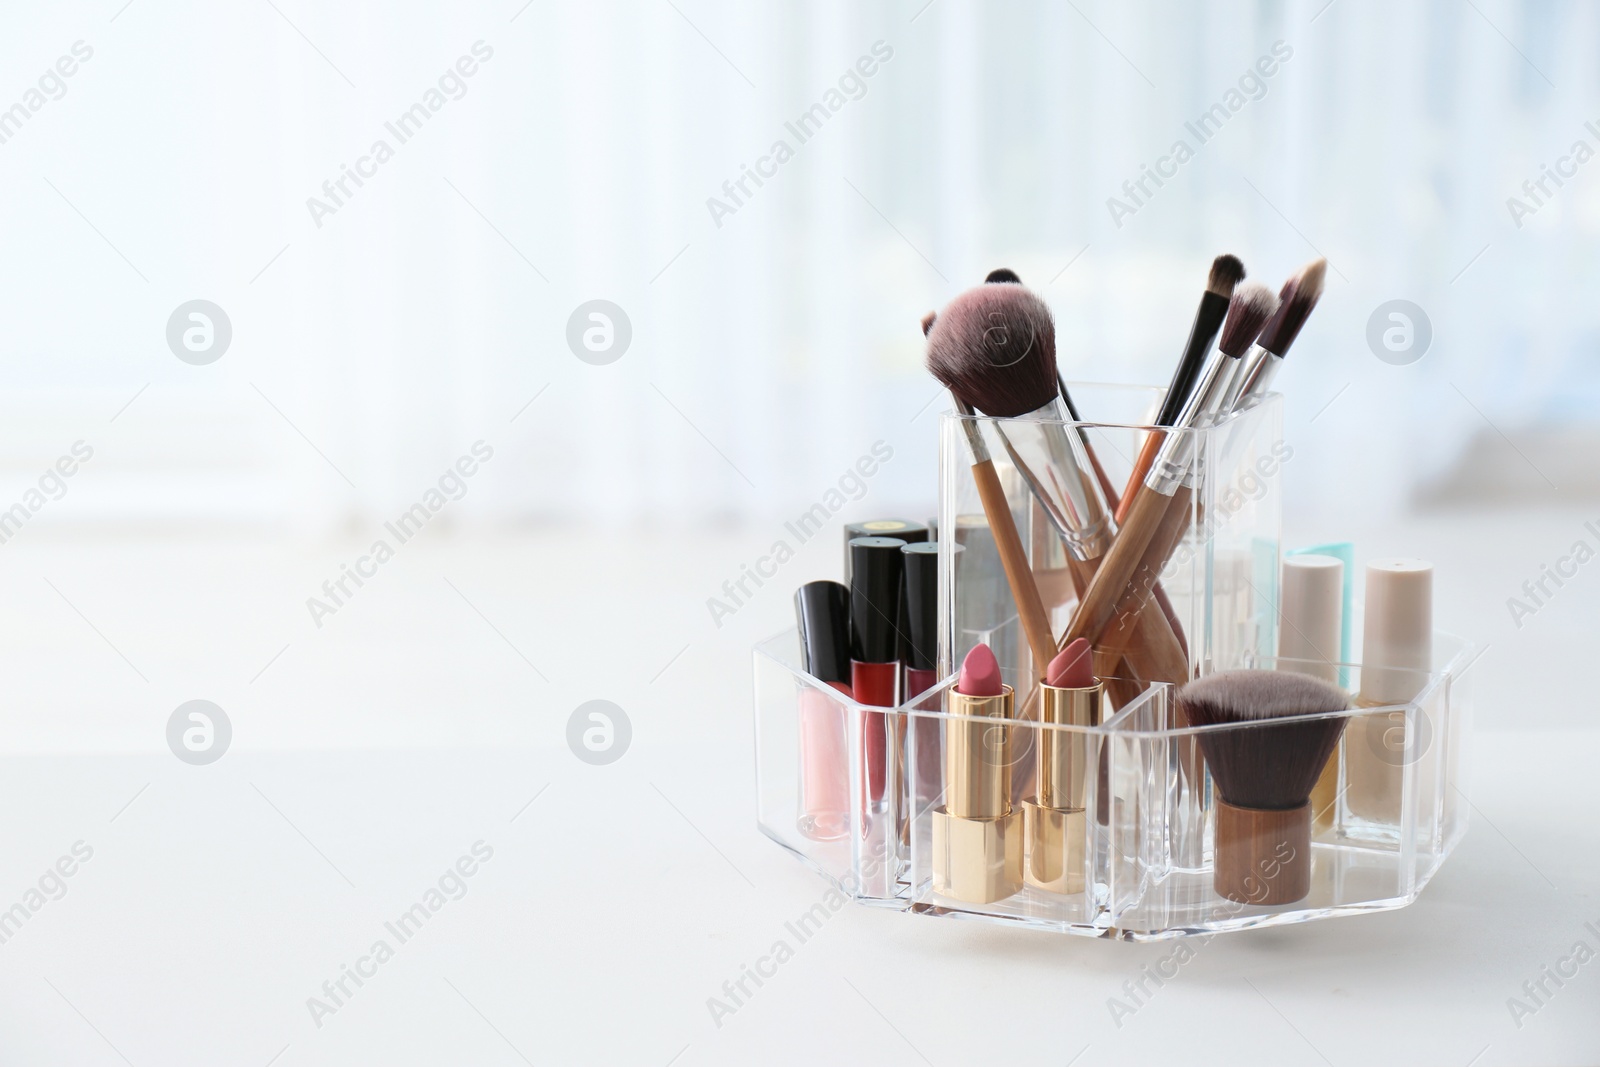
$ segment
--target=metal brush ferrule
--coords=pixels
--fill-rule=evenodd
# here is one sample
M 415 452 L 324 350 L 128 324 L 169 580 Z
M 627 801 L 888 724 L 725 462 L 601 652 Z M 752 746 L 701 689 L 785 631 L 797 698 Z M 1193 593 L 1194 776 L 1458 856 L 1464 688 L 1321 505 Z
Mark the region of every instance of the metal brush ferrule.
M 1256 344 L 1242 359 L 1242 363 L 1225 398 L 1225 406 L 1218 411 L 1217 422 L 1251 408 L 1261 396 L 1267 392 L 1273 379 L 1284 361 L 1282 356 L 1271 352 Z M 1228 428 L 1219 453 L 1223 456 L 1230 456 L 1241 431 L 1237 424 Z M 1186 484 L 1192 488 L 1198 485 L 1200 463 L 1192 465 Z
M 1237 368 L 1230 377 L 1229 384 L 1216 407 L 1214 421 L 1219 422 L 1225 420 L 1236 408 L 1240 402 L 1242 391 L 1261 346 L 1252 347 L 1245 355 L 1236 360 Z
M 1014 418 L 995 420 L 994 425 L 1013 463 L 1075 560 L 1099 559 L 1110 547 L 1112 528 L 1108 509 L 1088 459 L 1081 434 L 1070 432 L 1059 401 L 1055 398 L 1036 410 Z
M 953 402 L 955 410 L 967 439 L 973 466 L 991 459 L 989 449 L 983 439 L 982 431 L 973 409 L 964 402 L 958 399 Z
M 1257 344 L 1246 358 L 1248 362 L 1239 375 L 1241 386 L 1236 392 L 1235 402 L 1228 410 L 1229 412 L 1241 410 L 1249 406 L 1269 389 L 1272 381 L 1284 361 L 1283 356 L 1271 352 Z
M 1184 481 L 1195 458 L 1195 444 L 1193 431 L 1207 427 L 1216 420 L 1221 405 L 1229 390 L 1240 360 L 1217 349 L 1212 355 L 1204 369 L 1200 380 L 1170 433 L 1166 434 L 1145 483 L 1151 490 L 1170 497 Z

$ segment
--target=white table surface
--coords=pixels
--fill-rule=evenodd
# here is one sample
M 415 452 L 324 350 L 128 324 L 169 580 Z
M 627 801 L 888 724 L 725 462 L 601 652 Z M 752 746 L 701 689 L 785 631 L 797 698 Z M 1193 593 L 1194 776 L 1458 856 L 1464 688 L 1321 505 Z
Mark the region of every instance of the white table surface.
M 80 840 L 95 852 L 0 948 L 0 1064 L 536 1064 L 960 1063 L 1589 1064 L 1600 1062 L 1600 961 L 1591 961 L 1518 1029 L 1506 1002 L 1581 939 L 1600 950 L 1600 812 L 1589 682 L 1599 587 L 1574 586 L 1518 631 L 1503 602 L 1578 520 L 1576 511 L 1510 519 L 1435 517 L 1361 532 L 1370 555 L 1409 548 L 1441 565 L 1440 606 L 1489 649 L 1478 667 L 1470 832 L 1415 906 L 1396 912 L 1217 937 L 1119 1028 L 1106 1001 L 1171 946 L 1111 943 L 846 907 L 719 1027 L 706 1005 L 823 893 L 823 884 L 754 829 L 748 645 L 786 625 L 793 585 L 831 572 L 839 546 L 815 543 L 719 630 L 703 603 L 767 538 L 762 530 L 722 536 L 553 533 L 411 546 L 319 631 L 303 603 L 349 552 L 228 537 L 15 540 L 0 561 L 8 740 L 0 751 L 0 912 Z M 362 955 L 478 840 L 494 855 L 320 1027 L 306 1002 Z M 231 751 L 207 768 L 181 764 L 164 746 L 166 717 L 191 698 L 216 700 L 235 727 Z M 613 699 L 630 713 L 635 739 L 619 763 L 588 767 L 566 749 L 566 717 L 591 698 Z

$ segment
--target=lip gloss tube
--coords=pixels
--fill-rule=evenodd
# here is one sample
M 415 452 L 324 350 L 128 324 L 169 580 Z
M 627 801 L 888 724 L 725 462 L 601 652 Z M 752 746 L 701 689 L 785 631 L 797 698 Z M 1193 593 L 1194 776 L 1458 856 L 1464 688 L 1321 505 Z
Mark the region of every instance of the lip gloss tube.
M 847 736 L 844 705 L 825 690 L 803 685 L 799 694 L 800 814 L 797 827 L 810 840 L 835 840 L 848 835 L 849 804 Z M 804 670 L 848 698 L 853 697 L 850 686 L 849 615 L 849 593 L 845 586 L 835 581 L 815 581 L 799 587 L 794 596 Z
M 897 707 L 901 698 L 900 634 L 897 625 L 904 571 L 901 548 L 907 543 L 897 538 L 863 537 L 850 541 L 852 563 L 850 590 L 851 689 L 856 702 L 881 707 Z M 885 714 L 864 713 L 861 728 L 865 795 L 862 802 L 867 810 L 881 810 L 886 796 L 892 736 L 896 729 Z
M 937 659 L 938 631 L 937 621 L 939 544 L 936 540 L 904 545 L 901 551 L 904 558 L 905 578 L 906 657 L 904 665 L 905 696 L 909 702 L 931 689 L 938 683 Z M 941 771 L 940 724 L 935 717 L 916 717 L 914 730 L 916 756 L 915 777 L 915 797 L 938 796 Z M 914 705 L 917 711 L 940 711 L 939 696 L 929 696 Z M 956 553 L 963 551 L 960 545 L 951 545 Z

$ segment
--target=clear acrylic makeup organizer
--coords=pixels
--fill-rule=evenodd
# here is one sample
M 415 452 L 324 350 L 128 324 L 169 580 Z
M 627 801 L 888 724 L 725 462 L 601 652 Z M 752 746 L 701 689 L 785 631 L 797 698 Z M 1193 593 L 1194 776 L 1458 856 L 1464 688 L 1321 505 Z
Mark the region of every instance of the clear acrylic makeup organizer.
M 980 640 L 992 645 L 1021 705 L 1031 667 L 1008 591 L 997 583 L 959 416 L 942 418 L 940 490 L 941 569 L 939 686 L 890 710 L 855 703 L 800 670 L 798 636 L 792 629 L 757 646 L 753 655 L 759 828 L 859 903 L 940 916 L 1002 922 L 1089 936 L 1145 940 L 1289 923 L 1402 907 L 1414 901 L 1465 831 L 1467 804 L 1462 772 L 1470 728 L 1470 695 L 1462 676 L 1473 650 L 1450 634 L 1435 635 L 1433 670 L 1418 678 L 1418 695 L 1405 705 L 1359 707 L 1361 665 L 1346 664 L 1340 674 L 1354 699 L 1338 749 L 1338 798 L 1311 829 L 1310 892 L 1298 902 L 1273 906 L 1229 901 L 1212 886 L 1215 857 L 1215 790 L 1194 745 L 1197 732 L 1261 727 L 1184 728 L 1177 720 L 1167 685 L 1155 684 L 1117 711 L 1106 701 L 1101 726 L 1073 727 L 1011 719 L 996 750 L 1011 764 L 1013 804 L 1027 793 L 1041 747 L 1062 733 L 1081 734 L 1088 782 L 1070 893 L 1025 884 L 986 903 L 952 899 L 934 891 L 932 813 L 944 800 L 942 746 L 960 717 L 944 711 L 943 696 L 956 682 L 951 669 Z M 1274 395 L 1216 427 L 1192 433 L 1198 469 L 1189 531 L 1160 579 L 1187 639 L 1192 673 L 1295 666 L 1276 662 L 1282 477 L 1293 472 L 1293 452 L 1281 440 L 1281 399 Z M 1114 486 L 1123 486 L 1161 390 L 1084 384 L 1070 387 L 1081 409 L 1121 417 L 1123 422 L 1064 424 L 1072 433 L 1081 425 Z M 1075 602 L 1060 555 L 994 430 L 996 420 L 979 419 L 1059 635 Z M 865 797 L 862 733 L 875 728 L 890 731 L 891 787 L 878 802 Z M 835 818 L 816 820 L 818 781 L 831 793 Z M 836 765 L 819 769 L 808 756 L 820 750 Z M 832 741 L 817 748 L 818 726 Z

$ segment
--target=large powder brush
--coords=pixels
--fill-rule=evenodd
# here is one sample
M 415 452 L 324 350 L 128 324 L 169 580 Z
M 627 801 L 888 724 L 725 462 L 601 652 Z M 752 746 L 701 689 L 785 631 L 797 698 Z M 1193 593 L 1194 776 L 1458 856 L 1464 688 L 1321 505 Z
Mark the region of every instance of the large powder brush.
M 928 332 L 927 365 L 930 372 L 948 388 L 983 413 L 995 417 L 1018 417 L 1052 404 L 1058 394 L 1054 324 L 1048 304 L 1007 274 L 1006 280 L 988 282 L 963 292 L 951 301 Z
M 1191 727 L 1230 727 L 1198 731 L 1197 736 L 1217 790 L 1215 889 L 1222 897 L 1245 904 L 1280 905 L 1302 900 L 1310 891 L 1311 790 L 1342 736 L 1347 717 L 1335 715 L 1351 706 L 1345 691 L 1318 678 L 1286 671 L 1242 670 L 1211 675 L 1185 685 L 1175 696 L 1179 713 Z
M 961 293 L 935 318 L 925 321 L 928 368 L 959 402 L 1002 420 L 991 427 L 1071 558 L 1068 567 L 1075 590 L 1082 594 L 1100 560 L 1111 547 L 1113 531 L 1109 508 L 1094 474 L 1086 434 L 1069 430 L 1062 404 L 1052 315 L 1045 301 L 1021 284 L 1015 272 L 1003 269 L 991 272 L 984 284 Z M 1186 651 L 1172 620 L 1164 615 L 1140 626 L 1140 641 L 1127 654 L 1131 675 L 1140 680 L 1178 682 L 1189 676 Z M 1054 652 L 1035 653 L 1034 671 L 1041 671 Z

